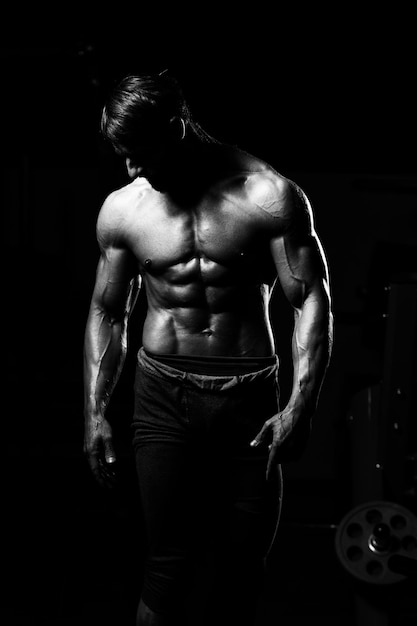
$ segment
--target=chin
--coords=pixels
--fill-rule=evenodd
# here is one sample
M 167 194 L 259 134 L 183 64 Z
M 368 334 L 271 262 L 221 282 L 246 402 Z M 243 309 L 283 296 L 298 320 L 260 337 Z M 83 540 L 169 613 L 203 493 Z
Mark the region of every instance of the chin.
M 166 191 L 172 186 L 172 181 L 168 172 L 156 171 L 148 170 L 142 174 L 145 176 L 154 189 L 161 192 Z

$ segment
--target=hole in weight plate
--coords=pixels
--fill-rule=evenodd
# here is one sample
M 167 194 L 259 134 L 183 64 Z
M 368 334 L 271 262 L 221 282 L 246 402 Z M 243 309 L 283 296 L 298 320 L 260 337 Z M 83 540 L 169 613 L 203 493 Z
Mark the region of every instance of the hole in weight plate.
M 404 516 L 397 514 L 392 517 L 390 523 L 392 528 L 396 530 L 401 530 L 405 528 L 407 524 L 406 518 Z
M 417 538 L 413 536 L 409 535 L 406 536 L 402 538 L 401 544 L 404 550 L 408 552 L 413 552 L 417 550 Z

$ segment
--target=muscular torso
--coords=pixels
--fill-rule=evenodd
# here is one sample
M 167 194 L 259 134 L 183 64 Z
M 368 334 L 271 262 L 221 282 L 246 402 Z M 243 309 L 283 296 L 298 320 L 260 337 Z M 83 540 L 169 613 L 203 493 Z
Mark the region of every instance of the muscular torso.
M 264 174 L 256 170 L 232 175 L 214 182 L 192 201 L 182 205 L 167 194 L 156 192 L 145 179 L 137 179 L 121 191 L 125 209 L 120 228 L 125 245 L 133 255 L 146 290 L 148 310 L 143 330 L 143 346 L 152 353 L 163 354 L 242 356 L 264 356 L 272 354 L 274 350 L 268 311 L 269 292 L 276 275 L 269 244 L 273 229 L 278 229 L 278 221 L 265 208 L 265 197 L 273 197 L 273 191 L 259 188 L 270 184 Z M 262 204 L 256 200 L 260 192 L 262 196 Z

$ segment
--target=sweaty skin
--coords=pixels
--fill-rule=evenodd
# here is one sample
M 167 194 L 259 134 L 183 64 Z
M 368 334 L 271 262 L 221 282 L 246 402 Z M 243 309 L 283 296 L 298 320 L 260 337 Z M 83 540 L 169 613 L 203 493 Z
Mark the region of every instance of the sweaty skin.
M 101 252 L 86 330 L 85 343 L 86 434 L 85 447 L 91 467 L 98 480 L 105 483 L 112 480 L 111 466 L 115 459 L 111 428 L 105 416 L 105 409 L 121 370 L 126 352 L 127 321 L 139 289 L 145 287 L 148 309 L 143 329 L 142 344 L 147 351 L 157 354 L 248 357 L 271 356 L 275 351 L 268 304 L 277 279 L 294 310 L 295 321 L 292 348 L 294 372 L 292 394 L 285 409 L 269 420 L 253 442 L 254 446 L 264 443 L 270 446 L 268 474 L 272 465 L 296 454 L 298 442 L 304 442 L 308 434 L 331 349 L 332 320 L 330 310 L 329 280 L 325 257 L 314 229 L 311 208 L 305 194 L 291 181 L 280 175 L 264 162 L 238 150 L 218 145 L 213 149 L 219 153 L 209 158 L 221 160 L 223 167 L 212 167 L 212 176 L 202 177 L 188 196 L 155 189 L 138 169 L 133 181 L 110 195 L 103 204 L 97 223 L 97 236 Z

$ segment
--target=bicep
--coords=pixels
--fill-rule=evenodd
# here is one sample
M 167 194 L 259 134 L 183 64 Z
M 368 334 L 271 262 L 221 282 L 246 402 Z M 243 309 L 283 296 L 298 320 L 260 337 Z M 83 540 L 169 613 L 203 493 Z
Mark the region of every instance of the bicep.
M 329 295 L 329 276 L 326 258 L 320 241 L 314 232 L 310 232 L 302 237 L 289 233 L 273 239 L 271 243 L 271 251 L 277 272 L 277 276 L 286 297 L 295 309 L 301 309 L 308 296 L 316 295 L 328 299 Z
M 284 218 L 282 231 L 275 234 L 271 240 L 271 252 L 276 268 L 279 281 L 286 296 L 294 308 L 300 309 L 309 295 L 314 294 L 325 299 L 329 299 L 329 275 L 326 257 L 321 243 L 314 228 L 314 221 L 312 207 L 306 194 L 295 184 L 291 183 L 284 198 L 282 214 Z

